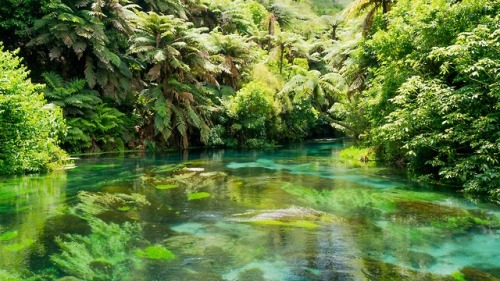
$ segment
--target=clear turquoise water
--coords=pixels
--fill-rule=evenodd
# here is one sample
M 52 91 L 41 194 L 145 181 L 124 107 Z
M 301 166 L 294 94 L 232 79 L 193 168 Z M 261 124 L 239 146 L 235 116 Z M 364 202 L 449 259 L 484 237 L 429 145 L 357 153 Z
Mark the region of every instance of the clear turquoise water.
M 333 143 L 313 143 L 262 151 L 204 150 L 160 154 L 132 153 L 119 156 L 103 155 L 76 160 L 77 168 L 42 176 L 31 176 L 0 179 L 0 280 L 52 280 L 70 276 L 85 280 L 453 280 L 461 276 L 492 280 L 500 277 L 500 206 L 483 198 L 468 196 L 447 188 L 413 184 L 391 169 L 343 162 L 337 155 L 344 143 Z M 154 253 L 147 250 L 162 249 Z M 167 248 L 171 255 L 164 254 Z

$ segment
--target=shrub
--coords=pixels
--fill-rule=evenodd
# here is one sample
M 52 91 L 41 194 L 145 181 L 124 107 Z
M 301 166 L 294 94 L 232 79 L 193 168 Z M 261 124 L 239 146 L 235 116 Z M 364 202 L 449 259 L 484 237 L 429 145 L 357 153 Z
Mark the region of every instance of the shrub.
M 4 51 L 2 43 L 0 46 L 0 154 L 0 174 L 13 174 L 41 172 L 54 169 L 62 165 L 62 162 L 68 155 L 58 147 L 58 134 L 66 128 L 60 108 L 54 105 L 47 104 L 40 91 L 42 86 L 31 82 L 28 78 L 29 73 L 25 67 L 21 65 L 21 60 L 17 55 L 18 51 L 12 52 Z

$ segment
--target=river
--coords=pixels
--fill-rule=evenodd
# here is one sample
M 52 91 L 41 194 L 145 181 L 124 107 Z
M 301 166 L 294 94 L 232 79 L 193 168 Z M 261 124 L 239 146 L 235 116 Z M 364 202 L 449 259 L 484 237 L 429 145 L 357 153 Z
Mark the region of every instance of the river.
M 464 194 L 449 187 L 415 184 L 396 171 L 375 165 L 339 159 L 339 152 L 346 144 L 334 141 L 309 143 L 264 150 L 190 150 L 185 152 L 105 154 L 75 160 L 76 168 L 47 175 L 0 178 L 0 280 L 283 280 L 498 280 L 500 276 L 500 205 L 481 197 Z

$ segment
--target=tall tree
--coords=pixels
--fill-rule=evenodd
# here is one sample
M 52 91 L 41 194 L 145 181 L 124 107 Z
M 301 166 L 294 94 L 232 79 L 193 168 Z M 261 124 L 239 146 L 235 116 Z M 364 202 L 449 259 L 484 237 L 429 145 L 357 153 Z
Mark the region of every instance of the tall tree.
M 205 81 L 216 83 L 213 73 L 217 68 L 208 61 L 208 54 L 203 48 L 207 35 L 202 32 L 206 29 L 194 28 L 192 24 L 171 15 L 159 15 L 153 12 L 146 13 L 140 12 L 135 22 L 136 26 L 136 33 L 131 39 L 132 44 L 129 53 L 137 54 L 139 58 L 147 63 L 146 89 L 141 94 L 144 98 L 145 108 L 151 112 L 151 119 L 148 125 L 153 125 L 155 134 L 160 134 L 167 143 L 176 140 L 181 147 L 187 147 L 189 143 L 190 132 L 195 128 L 199 130 L 202 142 L 206 142 L 208 138 L 208 119 L 209 101 L 204 95 L 204 91 L 201 82 Z

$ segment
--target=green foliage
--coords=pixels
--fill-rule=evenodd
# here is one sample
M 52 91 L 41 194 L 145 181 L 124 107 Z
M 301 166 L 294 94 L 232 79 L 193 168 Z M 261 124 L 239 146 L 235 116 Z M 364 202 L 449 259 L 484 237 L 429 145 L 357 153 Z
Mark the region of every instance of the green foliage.
M 92 113 L 92 111 L 96 106 L 102 102 L 97 91 L 86 88 L 86 81 L 82 79 L 75 79 L 69 82 L 64 80 L 61 76 L 53 72 L 46 72 L 41 75 L 44 77 L 46 85 L 44 92 L 45 98 L 50 102 L 62 108 L 65 116 L 84 116 Z
M 127 63 L 132 59 L 125 54 L 129 34 L 132 30 L 130 20 L 134 15 L 131 9 L 137 6 L 123 4 L 119 1 L 90 1 L 78 2 L 55 0 L 50 3 L 45 15 L 34 23 L 29 32 L 35 34 L 27 46 L 41 46 L 47 49 L 50 60 L 61 67 L 61 73 L 64 78 L 85 76 L 90 89 L 99 86 L 102 90 L 102 94 L 117 101 L 121 101 L 127 98 L 131 91 L 130 79 L 132 74 Z M 81 65 L 82 60 L 85 67 L 74 67 L 77 65 Z
M 73 152 L 109 150 L 124 150 L 123 135 L 127 132 L 126 125 L 127 119 L 125 115 L 117 109 L 106 104 L 100 99 L 97 91 L 86 88 L 86 81 L 81 79 L 75 79 L 70 82 L 65 81 L 58 74 L 51 72 L 42 73 L 47 85 L 44 91 L 45 97 L 52 103 L 62 108 L 68 124 L 68 129 L 65 135 L 61 137 L 64 146 Z
M 500 153 L 498 129 L 500 93 L 498 81 L 500 29 L 498 11 L 500 7 L 499 3 L 465 1 L 454 4 L 439 2 L 431 4 L 420 4 L 402 1 L 396 5 L 391 21 L 393 25 L 386 31 L 378 31 L 369 43 L 377 54 L 380 66 L 376 68 L 373 89 L 368 91 L 374 98 L 371 107 L 373 122 L 376 126 L 373 131 L 373 143 L 379 146 L 385 158 L 390 161 L 404 163 L 413 171 L 431 178 L 463 184 L 467 191 L 486 192 L 494 196 L 499 196 L 500 170 L 498 161 Z M 408 13 L 413 14 L 412 21 L 408 22 Z M 419 34 L 415 39 L 414 34 Z
M 129 52 L 138 55 L 147 65 L 149 82 L 146 87 L 141 93 L 140 101 L 144 107 L 144 115 L 151 115 L 145 125 L 153 129 L 155 135 L 163 136 L 163 141 L 168 143 L 177 142 L 177 146 L 187 148 L 189 144 L 189 137 L 193 129 L 198 129 L 201 143 L 207 143 L 209 134 L 209 121 L 208 116 L 211 109 L 211 101 L 207 97 L 208 91 L 200 85 L 200 80 L 206 80 L 215 84 L 215 79 L 212 74 L 216 70 L 215 66 L 209 67 L 210 63 L 203 54 L 205 38 L 202 28 L 193 28 L 191 23 L 170 15 L 159 15 L 153 12 L 147 13 L 140 12 L 135 22 L 138 31 L 132 38 L 132 43 Z
M 110 107 L 102 102 L 97 91 L 86 88 L 86 82 L 82 79 L 75 79 L 70 82 L 65 81 L 58 74 L 51 72 L 42 73 L 47 85 L 44 90 L 44 94 L 48 101 L 62 108 L 67 121 L 68 127 L 66 134 L 61 137 L 64 146 L 73 152 L 108 150 L 123 150 L 124 147 L 122 135 L 125 130 L 125 115 L 115 108 Z
M 176 258 L 175 254 L 170 251 L 162 246 L 158 245 L 154 245 L 156 246 L 148 246 L 144 251 L 140 250 L 139 249 L 136 253 L 138 257 L 147 259 L 156 260 L 171 260 Z
M 279 122 L 277 118 L 277 110 L 273 104 L 273 99 L 274 93 L 262 84 L 256 81 L 252 81 L 246 85 L 233 97 L 225 104 L 228 115 L 230 119 L 231 126 L 229 130 L 230 136 L 236 139 L 240 145 L 246 146 L 253 145 L 260 145 L 260 141 L 267 142 L 274 140 L 274 136 L 278 131 Z
M 60 167 L 63 160 L 67 158 L 67 154 L 57 146 L 59 133 L 64 131 L 65 127 L 61 110 L 55 106 L 48 105 L 40 92 L 41 85 L 33 84 L 28 78 L 28 71 L 21 64 L 21 60 L 16 56 L 16 52 L 7 52 L 3 50 L 4 46 L 0 45 L 0 72 L 3 77 L 0 81 L 0 126 L 0 174 L 13 174 L 42 172 Z

